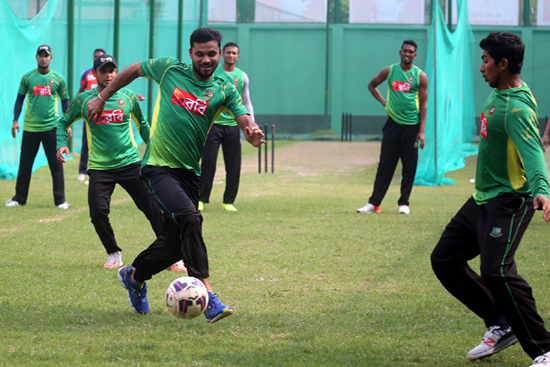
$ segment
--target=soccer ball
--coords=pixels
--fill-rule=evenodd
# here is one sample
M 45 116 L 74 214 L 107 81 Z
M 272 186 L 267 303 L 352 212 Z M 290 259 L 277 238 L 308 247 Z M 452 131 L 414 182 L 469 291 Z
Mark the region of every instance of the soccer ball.
M 208 292 L 205 286 L 200 280 L 193 277 L 180 277 L 171 283 L 166 292 L 166 304 L 170 312 L 178 318 L 188 319 L 192 319 L 202 314 L 205 310 L 208 304 L 209 299 Z

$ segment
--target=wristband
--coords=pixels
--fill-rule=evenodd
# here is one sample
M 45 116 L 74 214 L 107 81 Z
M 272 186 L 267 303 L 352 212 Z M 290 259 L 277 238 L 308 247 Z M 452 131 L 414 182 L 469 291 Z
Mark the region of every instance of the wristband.
M 104 103 L 106 103 L 106 102 L 101 96 L 99 92 L 97 97 Z
M 544 135 L 543 138 L 550 138 L 550 136 L 548 135 Z

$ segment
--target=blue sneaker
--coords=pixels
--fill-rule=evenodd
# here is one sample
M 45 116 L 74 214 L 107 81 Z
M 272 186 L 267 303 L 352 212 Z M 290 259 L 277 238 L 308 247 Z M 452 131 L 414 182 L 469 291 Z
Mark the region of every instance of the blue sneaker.
M 128 290 L 128 300 L 131 307 L 136 313 L 143 314 L 147 314 L 149 311 L 149 307 L 146 295 L 147 291 L 147 287 L 146 282 L 140 287 L 133 281 L 131 280 L 130 275 L 135 267 L 130 266 L 126 266 L 119 269 L 117 276 L 118 279 L 124 288 Z
M 208 323 L 214 323 L 232 314 L 233 312 L 229 307 L 222 304 L 218 299 L 216 294 L 209 292 L 209 301 L 206 309 L 204 313 Z

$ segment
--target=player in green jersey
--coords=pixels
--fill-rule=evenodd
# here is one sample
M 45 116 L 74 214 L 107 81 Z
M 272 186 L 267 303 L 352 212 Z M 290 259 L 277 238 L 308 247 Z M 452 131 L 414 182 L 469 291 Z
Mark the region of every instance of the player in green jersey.
M 524 44 L 518 36 L 507 32 L 493 32 L 479 43 L 483 50 L 480 70 L 487 83 L 495 89 L 488 98 L 481 113 L 480 137 L 474 194 L 455 215 L 445 229 L 431 256 L 432 267 L 439 280 L 448 291 L 483 320 L 487 329 L 482 342 L 468 353 L 468 358 L 472 360 L 487 357 L 519 341 L 525 352 L 536 361 L 531 367 L 550 367 L 550 333 L 545 329 L 543 320 L 538 313 L 530 286 L 518 273 L 514 257 L 524 233 L 536 210 L 541 209 L 546 222 L 550 221 L 550 208 L 548 175 L 539 134 L 537 104 L 529 88 L 520 78 L 524 52 Z M 469 267 L 468 262 L 479 255 L 481 263 L 479 276 Z
M 67 109 L 70 103 L 65 81 L 62 75 L 50 69 L 50 63 L 52 59 L 52 51 L 49 45 L 42 45 L 38 47 L 36 57 L 38 68 L 27 73 L 22 78 L 14 110 L 14 118 L 11 135 L 15 138 L 20 129 L 18 119 L 22 109 L 24 99 L 27 97 L 27 103 L 24 124 L 19 167 L 16 184 L 16 195 L 4 204 L 8 207 L 16 207 L 27 203 L 28 194 L 34 161 L 41 143 L 42 143 L 52 177 L 54 202 L 59 209 L 68 209 L 69 205 L 65 200 L 63 166 L 56 158 L 56 136 L 57 122 L 59 118 L 58 109 L 59 97 L 61 100 L 63 111 Z
M 428 94 L 428 80 L 426 74 L 412 63 L 416 57 L 417 44 L 412 40 L 405 40 L 399 52 L 401 62 L 384 68 L 373 78 L 368 86 L 369 91 L 385 108 L 388 118 L 383 130 L 380 158 L 372 194 L 365 206 L 357 209 L 357 213 L 381 213 L 381 203 L 389 187 L 399 160 L 402 162 L 402 172 L 401 195 L 398 201 L 398 213 L 403 214 L 410 214 L 409 199 L 413 187 L 418 158 L 418 147 L 423 148 L 425 143 L 425 128 Z M 376 87 L 388 79 L 388 94 L 386 100 Z
M 96 122 L 92 123 L 87 119 L 87 102 L 95 97 L 109 85 L 117 73 L 116 59 L 109 55 L 101 55 L 94 60 L 93 71 L 97 86 L 76 96 L 64 116 L 59 120 L 57 138 L 57 159 L 65 164 L 65 156 L 69 156 L 69 150 L 66 144 L 67 130 L 75 121 L 83 119 L 90 136 L 89 175 L 88 201 L 91 220 L 98 235 L 108 255 L 104 268 L 114 269 L 122 266 L 121 249 L 117 244 L 109 218 L 111 197 L 116 185 L 120 185 L 130 194 L 136 205 L 147 217 L 156 235 L 160 236 L 162 232 L 162 212 L 156 202 L 150 198 L 144 184 L 139 180 L 141 159 L 131 129 L 131 121 L 135 122 L 141 136 L 146 143 L 149 139 L 150 127 L 143 115 L 135 94 L 130 89 L 121 89 L 108 100 L 102 115 Z
M 222 208 L 226 211 L 233 212 L 237 210 L 233 204 L 236 198 L 239 186 L 241 165 L 241 153 L 240 130 L 232 116 L 226 112 L 222 112 L 211 127 L 207 137 L 201 162 L 201 171 L 202 185 L 199 200 L 199 210 L 203 210 L 205 204 L 209 202 L 214 178 L 219 147 L 222 145 L 226 174 L 226 187 L 224 192 Z M 227 42 L 223 48 L 223 64 L 217 67 L 214 75 L 223 79 L 232 84 L 242 97 L 243 102 L 254 122 L 254 113 L 249 94 L 249 78 L 245 72 L 235 66 L 239 58 L 239 46 L 233 42 Z
M 200 188 L 200 160 L 206 136 L 213 122 L 222 111 L 230 111 L 248 142 L 256 147 L 264 143 L 262 131 L 250 118 L 240 96 L 232 85 L 213 75 L 221 54 L 221 33 L 211 28 L 200 28 L 191 33 L 189 55 L 192 61 L 191 66 L 169 57 L 135 63 L 124 70 L 95 98 L 88 102 L 88 118 L 95 120 L 101 115 L 106 101 L 118 90 L 137 78 L 143 76 L 154 80 L 159 85 L 159 94 L 155 105 L 150 138 L 142 167 L 142 177 L 151 194 L 156 198 L 166 215 L 162 234 L 128 266 L 119 270 L 118 277 L 124 288 L 128 289 L 128 299 L 133 310 L 142 314 L 148 313 L 149 307 L 146 295 L 147 289 L 146 281 L 176 261 L 183 259 L 190 275 L 203 281 L 209 292 L 209 302 L 205 313 L 206 321 L 212 323 L 232 314 L 232 310 L 220 302 L 210 287 L 208 257 L 202 234 L 202 217 L 197 208 Z

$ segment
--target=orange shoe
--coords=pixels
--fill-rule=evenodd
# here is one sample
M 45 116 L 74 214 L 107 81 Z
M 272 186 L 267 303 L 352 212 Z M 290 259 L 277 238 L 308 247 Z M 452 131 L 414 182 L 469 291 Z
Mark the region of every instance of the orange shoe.
M 187 272 L 187 269 L 184 264 L 182 260 L 180 260 L 169 267 L 168 270 L 170 270 L 176 272 Z

